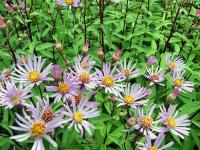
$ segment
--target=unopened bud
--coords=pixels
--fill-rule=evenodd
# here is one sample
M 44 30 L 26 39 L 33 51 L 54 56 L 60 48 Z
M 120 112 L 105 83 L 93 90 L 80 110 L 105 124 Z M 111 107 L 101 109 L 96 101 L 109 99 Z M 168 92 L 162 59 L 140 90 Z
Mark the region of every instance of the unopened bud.
M 167 97 L 167 101 L 169 102 L 173 102 L 179 94 L 180 92 L 178 88 L 175 88 L 172 93 L 170 93 Z
M 88 54 L 88 48 L 89 46 L 87 42 L 85 43 L 84 44 L 82 51 L 82 52 L 84 56 Z
M 135 118 L 134 117 L 130 117 L 127 122 L 130 127 L 134 126 L 136 123 Z
M 6 28 L 6 25 L 3 17 L 0 13 L 0 28 L 3 32 Z
M 48 9 L 48 14 L 51 14 L 52 13 L 51 9 Z
M 148 63 L 147 61 L 148 66 L 151 66 L 157 62 L 157 60 L 155 56 L 149 56 L 148 59 Z
M 90 137 L 88 140 L 88 144 L 92 144 L 92 139 Z
M 102 61 L 104 58 L 104 53 L 102 48 L 99 48 L 98 51 L 98 55 Z
M 7 20 L 6 24 L 9 29 L 12 25 L 12 20 L 8 19 L 10 20 Z
M 112 62 L 114 62 L 114 63 L 118 61 L 122 54 L 122 51 L 118 49 L 117 49 L 112 56 Z
M 57 81 L 60 81 L 62 79 L 62 75 L 63 71 L 61 67 L 57 65 L 53 65 L 52 70 L 52 74 L 53 78 Z
M 55 46 L 56 48 L 59 52 L 62 51 L 62 45 L 60 41 L 56 41 L 56 45 Z
M 200 9 L 196 9 L 196 16 L 199 17 L 200 17 Z

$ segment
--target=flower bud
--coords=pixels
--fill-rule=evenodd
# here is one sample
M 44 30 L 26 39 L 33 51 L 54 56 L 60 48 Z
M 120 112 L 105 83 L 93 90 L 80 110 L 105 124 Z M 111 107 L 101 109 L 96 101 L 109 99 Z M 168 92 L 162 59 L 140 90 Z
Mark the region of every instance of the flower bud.
M 135 118 L 134 117 L 130 117 L 127 122 L 130 127 L 134 126 L 136 123 Z
M 157 62 L 157 60 L 155 56 L 149 56 L 148 59 L 148 63 L 147 61 L 148 66 L 151 66 Z
M 87 42 L 85 42 L 82 50 L 82 53 L 84 56 L 88 54 L 88 48 L 89 46 Z
M 12 25 L 12 20 L 8 19 L 10 20 L 7 20 L 6 24 L 9 29 Z
M 88 140 L 88 144 L 92 144 L 92 139 L 90 137 Z
M 0 28 L 3 32 L 6 28 L 6 25 L 3 17 L 0 13 Z
M 199 17 L 200 17 L 200 9 L 196 9 L 196 16 Z
M 52 74 L 53 78 L 57 81 L 60 81 L 62 79 L 62 75 L 63 71 L 61 67 L 57 65 L 53 65 L 52 70 Z
M 114 62 L 114 63 L 118 61 L 122 54 L 122 51 L 118 49 L 117 49 L 112 56 L 112 62 Z
M 48 9 L 48 14 L 51 14 L 52 13 L 51 9 Z
M 102 48 L 99 48 L 98 51 L 98 55 L 101 60 L 105 59 L 104 58 L 104 53 Z
M 55 44 L 56 49 L 60 52 L 62 51 L 62 45 L 60 41 L 56 41 L 56 46 Z

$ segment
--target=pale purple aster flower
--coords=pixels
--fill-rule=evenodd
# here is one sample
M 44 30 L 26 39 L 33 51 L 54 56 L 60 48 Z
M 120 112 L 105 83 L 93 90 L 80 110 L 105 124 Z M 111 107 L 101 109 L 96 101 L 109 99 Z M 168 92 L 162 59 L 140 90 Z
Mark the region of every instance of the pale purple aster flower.
M 161 83 L 165 78 L 164 74 L 161 72 L 161 68 L 160 70 L 158 66 L 155 70 L 153 66 L 150 67 L 152 68 L 147 67 L 146 70 L 145 78 L 146 77 L 147 78 L 151 81 L 150 86 L 152 86 L 154 84 L 158 84 L 163 86 L 165 85 Z
M 3 4 L 5 8 L 6 8 L 9 13 L 12 13 L 15 6 L 14 4 L 9 4 L 5 1 L 7 0 L 3 1 Z
M 97 74 L 97 78 L 99 81 L 99 85 L 104 88 L 106 93 L 108 92 L 116 95 L 117 97 L 123 90 L 123 86 L 120 82 L 124 80 L 124 77 L 122 73 L 115 74 L 116 70 L 116 65 L 111 71 L 111 65 L 110 63 L 108 64 L 103 64 L 103 69 L 102 73 L 99 69 L 96 69 Z
M 163 127 L 158 127 L 157 125 L 160 121 L 161 120 L 154 121 L 152 117 L 152 114 L 156 106 L 157 105 L 150 105 L 147 110 L 146 114 L 144 114 L 144 110 L 143 109 L 141 110 L 140 108 L 136 109 L 137 115 L 138 115 L 137 120 L 137 124 L 133 126 L 133 130 L 134 129 L 140 130 L 138 131 L 142 133 L 146 136 L 148 135 L 153 139 L 155 139 L 157 136 L 152 132 L 154 131 L 159 132 L 163 132 L 165 131 Z
M 94 128 L 92 129 L 96 128 L 86 119 L 93 118 L 94 118 L 100 115 L 100 113 L 97 106 L 92 104 L 94 106 L 90 106 L 88 105 L 92 105 L 88 103 L 88 99 L 84 99 L 84 101 L 83 101 L 77 105 L 76 106 L 75 101 L 72 101 L 72 109 L 67 105 L 64 104 L 64 106 L 66 109 L 66 111 L 62 113 L 67 117 L 65 121 L 62 123 L 70 123 L 68 127 L 68 128 L 72 128 L 74 125 L 75 130 L 83 136 L 85 130 L 91 136 L 92 134 L 91 129 Z
M 75 65 L 74 67 L 74 71 L 73 69 L 70 69 L 77 78 L 81 84 L 82 85 L 83 85 L 85 89 L 93 89 L 97 87 L 98 85 L 98 81 L 96 77 L 96 72 L 92 73 L 90 73 L 92 72 L 86 69 L 84 69 L 79 65 Z
M 55 81 L 61 81 L 63 72 L 62 66 L 61 68 L 59 65 L 53 65 L 52 70 L 52 75 Z
M 146 100 L 140 100 L 146 96 L 147 89 L 143 87 L 139 86 L 141 85 L 133 84 L 131 87 L 130 84 L 131 83 L 127 84 L 125 88 L 124 87 L 124 91 L 120 94 L 118 99 L 117 100 L 121 103 L 116 106 L 121 106 L 125 105 L 133 107 L 135 109 L 136 109 L 138 105 L 139 106 L 143 105 L 148 101 Z
M 30 56 L 26 55 L 22 55 L 24 54 L 20 55 L 16 53 L 15 54 L 17 59 L 17 63 L 20 65 L 23 65 L 24 63 L 27 64 L 28 62 L 28 57 Z
M 0 106 L 7 106 L 4 108 L 8 109 L 6 108 L 10 109 L 17 105 L 29 106 L 29 104 L 24 100 L 26 100 L 31 97 L 32 97 L 30 93 L 29 95 L 30 89 L 29 87 L 22 87 L 24 86 L 20 83 L 17 87 L 16 84 L 14 81 L 8 81 L 10 80 L 6 81 L 5 82 L 5 87 L 0 87 Z
M 41 57 L 32 56 L 34 57 L 32 58 L 28 57 L 28 61 L 27 63 L 23 63 L 23 65 L 21 65 L 17 64 L 17 67 L 14 68 L 15 71 L 11 73 L 13 76 L 12 78 L 17 81 L 22 83 L 26 86 L 28 86 L 32 88 L 33 86 L 37 85 L 37 86 L 41 84 L 44 81 L 48 81 L 53 79 L 48 77 L 47 77 L 52 67 L 52 64 L 50 64 L 44 69 L 42 69 L 44 65 L 45 61 L 45 59 L 41 60 Z
M 167 111 L 163 104 L 161 108 L 160 106 L 160 115 L 161 119 L 160 120 L 166 127 L 166 131 L 170 131 L 173 134 L 180 137 L 180 138 L 184 139 L 184 136 L 188 136 L 189 134 L 189 132 L 190 128 L 186 126 L 190 126 L 190 123 L 191 125 L 189 118 L 188 120 L 189 116 L 190 115 L 185 115 L 178 117 L 178 111 L 176 111 L 176 109 L 177 105 L 170 105 Z
M 18 142 L 22 142 L 30 138 L 34 138 L 35 140 L 31 150 L 45 150 L 43 143 L 43 138 L 47 140 L 49 142 L 55 147 L 57 147 L 57 143 L 53 140 L 49 134 L 52 133 L 54 133 L 55 128 L 57 128 L 61 126 L 62 120 L 56 119 L 50 121 L 46 123 L 44 122 L 46 121 L 41 120 L 40 115 L 36 115 L 30 116 L 23 110 L 23 115 L 25 116 L 20 116 L 17 112 L 16 115 L 16 123 L 18 124 L 18 128 L 17 126 L 10 126 L 13 130 L 20 131 L 24 131 L 25 133 L 19 135 L 11 136 L 10 138 L 17 141 Z
M 29 107 L 28 107 L 27 111 L 28 111 L 32 112 L 32 116 L 35 118 L 37 118 L 37 117 L 44 121 L 45 123 L 49 122 L 53 120 L 57 120 L 62 121 L 63 117 L 64 117 L 63 114 L 61 114 L 63 110 L 63 108 L 58 109 L 54 111 L 53 109 L 53 105 L 49 103 L 49 98 L 50 97 L 46 96 L 46 99 L 42 99 L 39 97 L 37 97 L 37 101 L 38 99 L 36 106 L 33 105 L 33 104 Z
M 185 68 L 184 64 L 184 60 L 182 58 L 178 57 L 174 58 L 174 55 L 172 54 L 168 54 L 166 57 L 167 70 L 168 68 L 170 71 L 179 70 L 183 70 Z
M 149 56 L 148 59 L 147 63 L 149 67 L 150 66 L 151 66 L 157 62 L 157 58 L 154 56 Z
M 71 9 L 73 7 L 79 7 L 81 3 L 80 0 L 56 0 L 57 5 L 62 6 L 69 7 Z
M 132 61 L 128 61 L 128 63 L 127 63 L 126 59 L 124 62 L 121 62 L 121 67 L 120 72 L 123 72 L 125 78 L 130 78 L 128 77 L 133 78 L 134 78 L 140 75 L 140 70 L 135 68 L 135 65 L 132 65 Z
M 160 133 L 156 139 L 154 143 L 152 143 L 152 140 L 150 136 L 147 136 L 147 138 L 145 144 L 143 143 L 138 142 L 137 144 L 141 146 L 137 149 L 142 150 L 164 150 L 170 147 L 175 143 L 173 142 L 169 142 L 168 144 L 161 146 L 161 144 L 165 137 L 164 133 Z
M 63 77 L 63 81 L 57 82 L 59 83 L 55 86 L 46 86 L 46 90 L 49 92 L 54 92 L 54 94 L 50 97 L 55 97 L 54 103 L 58 102 L 62 97 L 64 102 L 68 99 L 73 99 L 77 92 L 78 92 L 80 85 L 79 87 L 80 82 L 78 81 L 76 77 L 75 77 L 71 74 L 69 74 L 65 72 Z
M 84 69 L 88 71 L 91 70 L 95 63 L 95 61 L 93 61 L 88 55 L 86 56 L 77 56 L 77 58 L 75 58 L 75 64 L 76 68 L 80 68 Z
M 183 75 L 185 73 L 180 70 L 177 70 L 173 72 L 172 78 L 174 87 L 180 91 L 185 92 L 183 93 L 192 92 L 194 90 L 193 85 L 194 85 L 193 82 L 187 81 L 184 80 Z

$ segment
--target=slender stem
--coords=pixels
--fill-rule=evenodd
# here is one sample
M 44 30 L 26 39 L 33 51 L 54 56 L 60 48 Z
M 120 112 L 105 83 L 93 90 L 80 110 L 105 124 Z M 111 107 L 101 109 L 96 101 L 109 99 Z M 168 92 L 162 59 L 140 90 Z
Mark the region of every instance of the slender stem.
M 86 44 L 87 40 L 87 30 L 86 17 L 87 4 L 87 0 L 83 1 L 85 2 L 84 7 L 84 13 L 83 17 L 84 25 L 84 41 Z
M 101 41 L 101 47 L 105 55 L 104 39 L 103 22 L 104 24 L 104 0 L 99 0 L 99 11 L 100 23 L 101 27 L 100 31 Z
M 137 23 L 139 16 L 141 13 L 142 6 L 144 2 L 143 0 L 140 5 L 139 10 L 137 14 L 137 15 L 134 25 L 132 32 L 132 34 L 134 34 Z M 131 48 L 133 38 L 132 36 L 129 44 L 129 51 Z

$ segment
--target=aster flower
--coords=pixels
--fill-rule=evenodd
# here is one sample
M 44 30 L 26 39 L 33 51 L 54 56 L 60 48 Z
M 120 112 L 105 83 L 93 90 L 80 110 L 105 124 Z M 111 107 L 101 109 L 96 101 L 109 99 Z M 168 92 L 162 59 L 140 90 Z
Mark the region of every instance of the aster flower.
M 97 78 L 99 81 L 99 85 L 105 89 L 105 92 L 108 92 L 116 95 L 117 97 L 122 90 L 123 92 L 123 86 L 120 82 L 124 80 L 123 74 L 122 73 L 114 74 L 116 70 L 116 65 L 111 71 L 111 64 L 103 64 L 103 72 L 102 72 L 98 69 L 96 69 L 97 74 Z
M 170 131 L 173 134 L 180 137 L 180 138 L 184 139 L 184 136 L 188 136 L 189 134 L 189 132 L 190 128 L 186 126 L 190 126 L 190 123 L 191 125 L 189 118 L 188 120 L 189 116 L 187 115 L 185 115 L 178 117 L 178 111 L 176 111 L 176 109 L 177 105 L 170 105 L 167 111 L 165 107 L 164 106 L 163 104 L 161 108 L 160 106 L 160 115 L 161 119 L 160 120 L 166 127 L 166 131 Z
M 53 111 L 53 104 L 52 106 L 49 102 L 49 98 L 47 95 L 46 99 L 42 99 L 39 97 L 37 97 L 37 102 L 36 107 L 33 105 L 28 108 L 28 111 L 32 112 L 33 119 L 34 118 L 39 118 L 45 122 L 45 123 L 49 122 L 53 120 L 57 120 L 62 121 L 63 117 L 64 116 L 60 113 L 63 111 L 63 108 L 61 108 L 55 111 Z
M 177 56 L 174 60 L 174 55 L 173 54 L 171 55 L 172 54 L 166 56 L 167 69 L 171 70 L 169 71 L 179 70 L 183 70 L 184 68 L 184 62 L 182 58 L 178 57 Z
M 71 9 L 73 7 L 79 7 L 81 2 L 79 1 L 81 0 L 56 0 L 57 5 L 68 7 Z
M 130 78 L 128 77 L 132 78 L 136 77 L 140 75 L 140 70 L 135 68 L 135 65 L 132 65 L 132 61 L 128 61 L 128 63 L 127 63 L 126 59 L 124 62 L 121 62 L 121 68 L 125 78 Z
M 130 82 L 129 85 L 128 83 L 124 89 L 124 91 L 120 94 L 118 99 L 117 100 L 121 103 L 116 106 L 121 106 L 125 105 L 130 106 L 136 109 L 137 105 L 138 106 L 144 105 L 147 101 L 148 100 L 139 100 L 145 97 L 146 95 L 147 89 L 143 87 L 140 87 L 140 85 L 134 84 L 130 87 Z
M 167 144 L 163 146 L 160 146 L 165 137 L 164 133 L 160 133 L 156 139 L 153 145 L 152 140 L 150 137 L 151 136 L 147 136 L 146 142 L 145 144 L 137 142 L 139 143 L 137 144 L 141 146 L 137 149 L 142 150 L 164 150 L 170 147 L 174 144 L 174 142 L 170 142 Z
M 159 123 L 159 120 L 155 121 L 153 120 L 152 115 L 153 112 L 156 106 L 157 105 L 150 105 L 147 110 L 146 114 L 144 114 L 144 110 L 141 111 L 140 108 L 136 109 L 137 115 L 138 115 L 137 120 L 137 124 L 133 126 L 133 130 L 134 129 L 140 130 L 138 131 L 142 133 L 146 136 L 148 135 L 149 136 L 153 139 L 155 139 L 157 137 L 153 132 L 153 131 L 160 132 L 164 132 L 164 128 L 163 127 L 159 127 L 158 128 L 157 123 Z
M 73 69 L 70 69 L 77 78 L 81 84 L 81 86 L 82 86 L 86 89 L 93 89 L 97 87 L 98 85 L 97 79 L 96 76 L 96 72 L 92 73 L 90 73 L 92 72 L 86 69 L 83 69 L 81 66 L 76 64 L 74 67 L 74 71 Z
M 76 68 L 80 68 L 88 71 L 92 69 L 92 68 L 95 63 L 88 55 L 86 56 L 77 56 L 77 58 L 75 60 L 75 64 Z
M 10 109 L 17 105 L 29 106 L 29 104 L 24 101 L 32 96 L 29 94 L 30 90 L 29 87 L 24 88 L 22 84 L 20 83 L 18 87 L 16 85 L 14 81 L 6 81 L 5 83 L 5 87 L 0 87 L 0 106 L 7 106 L 4 108 L 8 109 L 6 108 Z
M 180 91 L 185 92 L 183 93 L 192 92 L 194 90 L 193 87 L 194 84 L 193 83 L 189 81 L 185 81 L 183 77 L 184 72 L 181 71 L 181 70 L 177 70 L 173 72 L 172 78 L 174 87 L 178 89 Z
M 161 82 L 165 79 L 164 75 L 161 71 L 161 68 L 160 70 L 158 66 L 155 70 L 153 66 L 150 67 L 152 68 L 147 67 L 146 70 L 146 72 L 145 77 L 149 79 L 151 81 L 150 86 L 151 86 L 156 83 L 157 84 L 164 86 L 163 85 Z
M 58 82 L 59 83 L 55 86 L 46 86 L 46 90 L 49 92 L 56 92 L 50 97 L 55 97 L 54 103 L 58 102 L 62 97 L 64 102 L 65 101 L 68 99 L 73 99 L 77 92 L 78 91 L 80 82 L 78 81 L 76 77 L 75 77 L 71 74 L 69 74 L 65 72 L 63 78 L 63 83 L 62 81 Z
M 83 100 L 80 104 L 76 105 L 74 100 L 73 102 L 72 100 L 72 111 L 69 106 L 64 104 L 64 106 L 66 109 L 66 111 L 62 113 L 68 118 L 62 123 L 69 123 L 69 124 L 68 128 L 72 128 L 74 125 L 75 130 L 83 136 L 85 130 L 91 137 L 92 133 L 91 131 L 92 127 L 94 129 L 95 127 L 86 119 L 93 118 L 94 118 L 100 115 L 100 113 L 97 106 L 90 106 L 89 102 L 88 104 L 88 99 Z
M 24 54 L 20 55 L 16 53 L 17 54 L 15 54 L 17 59 L 17 63 L 20 65 L 23 65 L 24 63 L 27 64 L 28 62 L 28 56 L 26 55 L 22 55 Z
M 41 60 L 41 57 L 32 56 L 34 57 L 32 58 L 28 57 L 28 61 L 27 63 L 23 63 L 23 66 L 19 64 L 16 65 L 18 66 L 14 68 L 15 72 L 12 73 L 13 77 L 12 78 L 17 81 L 22 83 L 26 86 L 32 87 L 36 85 L 38 86 L 39 85 L 44 81 L 52 80 L 52 79 L 47 77 L 49 73 L 51 68 L 52 68 L 52 65 L 50 64 L 42 71 L 43 66 L 45 62 L 45 58 L 44 60 Z
M 46 123 L 44 122 L 46 121 L 41 120 L 40 115 L 36 115 L 30 116 L 23 110 L 23 115 L 25 116 L 20 116 L 17 112 L 16 115 L 16 123 L 18 124 L 18 128 L 17 126 L 10 126 L 13 130 L 26 132 L 24 133 L 19 135 L 11 136 L 10 138 L 17 141 L 18 142 L 22 142 L 30 138 L 34 138 L 35 140 L 31 150 L 45 150 L 43 143 L 43 138 L 47 140 L 49 142 L 55 147 L 57 147 L 57 143 L 53 140 L 49 134 L 54 132 L 54 129 L 59 127 L 61 125 L 62 121 L 63 120 L 55 119 L 50 121 Z
M 154 56 L 149 56 L 148 59 L 148 63 L 147 61 L 148 66 L 151 66 L 157 62 L 157 58 Z

